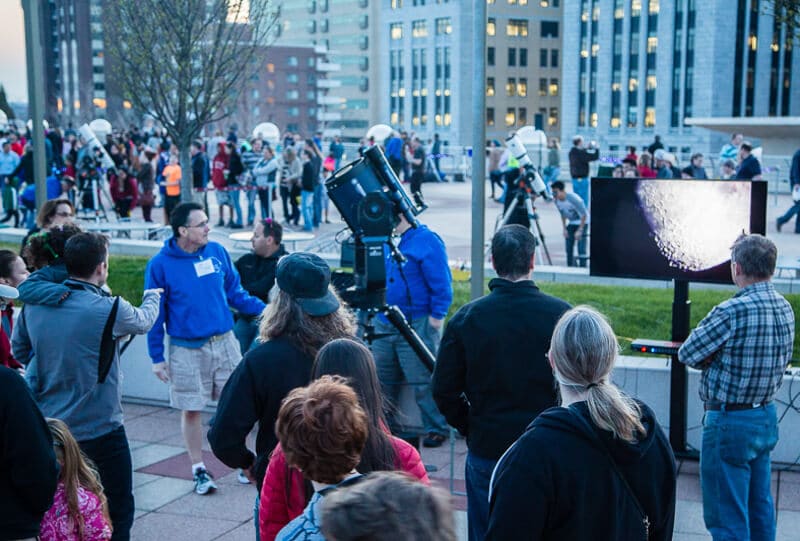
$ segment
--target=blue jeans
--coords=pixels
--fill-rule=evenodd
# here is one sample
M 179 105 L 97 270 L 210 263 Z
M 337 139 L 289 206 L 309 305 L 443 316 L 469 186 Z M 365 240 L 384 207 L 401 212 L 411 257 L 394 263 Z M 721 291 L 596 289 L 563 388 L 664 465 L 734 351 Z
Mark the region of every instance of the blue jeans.
M 258 337 L 259 325 L 259 318 L 250 318 L 239 317 L 234 324 L 233 332 L 240 345 L 241 353 L 243 355 L 251 349 L 257 344 L 256 339 Z
M 320 182 L 318 182 L 315 187 L 314 191 L 313 210 L 313 226 L 318 228 L 322 220 L 323 194 L 325 190 L 323 184 Z
M 406 341 L 391 324 L 376 319 L 375 332 L 386 336 L 374 341 L 371 348 L 374 355 L 378 376 L 385 395 L 392 406 L 397 406 L 402 385 L 412 385 L 416 402 L 419 408 L 425 432 L 446 435 L 450 432 L 446 421 L 438 409 L 433 399 L 430 385 L 432 374 L 422 363 Z M 428 317 L 424 316 L 411 321 L 410 324 L 435 357 L 441 339 L 440 330 L 435 329 L 428 323 Z M 391 418 L 390 422 L 395 433 L 404 431 L 403 423 Z M 402 418 L 404 412 L 399 412 Z
M 301 193 L 301 205 L 303 220 L 303 230 L 308 231 L 313 231 L 313 215 L 314 193 L 313 191 L 307 191 L 303 190 Z
M 581 198 L 584 204 L 588 210 L 590 205 L 589 201 L 590 197 L 590 182 L 588 176 L 583 178 L 572 178 L 572 184 L 573 192 Z
M 246 190 L 247 208 L 247 223 L 249 226 L 253 224 L 256 218 L 255 204 L 256 194 L 257 194 L 256 190 Z
M 260 534 L 259 517 L 260 497 L 260 493 L 256 497 L 254 505 L 254 514 L 255 536 L 255 540 L 260 541 Z
M 586 237 L 587 229 L 585 228 L 581 237 L 577 242 L 578 252 L 578 265 L 575 264 L 574 249 L 576 243 L 575 236 L 579 225 L 567 225 L 567 235 L 565 239 L 565 246 L 567 258 L 567 266 L 572 267 L 577 266 L 586 267 Z
M 764 407 L 741 411 L 706 411 L 704 419 L 700 470 L 705 524 L 715 541 L 739 540 L 762 541 L 773 541 L 776 534 L 774 504 L 771 493 L 771 468 L 770 453 L 778 442 L 778 430 L 775 404 L 770 404 Z
M 241 190 L 237 189 L 231 189 L 229 192 L 229 196 L 231 203 L 233 209 L 235 213 L 235 223 L 238 225 L 242 225 L 243 219 L 242 214 L 242 210 L 241 206 L 240 201 Z
M 465 480 L 467 496 L 468 541 L 483 541 L 488 530 L 489 504 L 488 498 L 491 476 L 497 461 L 487 459 L 477 456 L 471 452 L 468 452 L 465 465 Z
M 795 224 L 794 233 L 800 233 L 800 201 L 794 203 L 792 207 L 789 208 L 785 214 L 777 218 L 777 223 L 782 225 L 790 221 L 792 217 L 797 216 L 795 220 Z

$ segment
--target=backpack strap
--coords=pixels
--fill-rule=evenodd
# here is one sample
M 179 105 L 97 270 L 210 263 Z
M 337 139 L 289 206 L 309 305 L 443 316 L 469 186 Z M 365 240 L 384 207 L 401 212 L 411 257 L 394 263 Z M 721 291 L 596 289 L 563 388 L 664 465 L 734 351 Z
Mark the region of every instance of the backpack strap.
M 98 366 L 98 383 L 101 384 L 105 382 L 116 354 L 117 341 L 113 335 L 113 330 L 119 306 L 120 297 L 116 297 L 103 330 L 99 351 Z

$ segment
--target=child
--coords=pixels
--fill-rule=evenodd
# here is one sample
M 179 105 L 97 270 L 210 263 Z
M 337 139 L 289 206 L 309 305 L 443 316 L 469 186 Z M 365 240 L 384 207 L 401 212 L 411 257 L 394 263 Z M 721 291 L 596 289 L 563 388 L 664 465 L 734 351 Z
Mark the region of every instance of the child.
M 324 541 L 319 522 L 319 507 L 324 497 L 338 488 L 351 485 L 362 477 L 356 470 L 367 438 L 368 430 L 366 414 L 360 406 L 355 391 L 346 384 L 343 378 L 325 375 L 313 382 L 308 387 L 294 389 L 284 400 L 279 411 L 276 426 L 276 431 L 288 464 L 301 471 L 314 487 L 314 494 L 303 513 L 287 524 L 277 535 L 276 541 Z
M 101 541 L 110 539 L 112 531 L 106 498 L 97 473 L 88 462 L 65 423 L 56 419 L 46 419 L 54 441 L 57 460 L 61 467 L 60 477 L 52 506 L 46 513 L 41 523 L 40 536 L 41 541 Z

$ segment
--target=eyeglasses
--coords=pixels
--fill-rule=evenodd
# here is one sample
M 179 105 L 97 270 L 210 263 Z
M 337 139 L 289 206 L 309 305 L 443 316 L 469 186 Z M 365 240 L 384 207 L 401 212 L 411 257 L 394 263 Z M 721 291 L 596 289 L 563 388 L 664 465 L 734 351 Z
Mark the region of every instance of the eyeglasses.
M 209 221 L 207 220 L 194 225 L 187 225 L 183 227 L 192 228 L 203 228 L 208 227 Z

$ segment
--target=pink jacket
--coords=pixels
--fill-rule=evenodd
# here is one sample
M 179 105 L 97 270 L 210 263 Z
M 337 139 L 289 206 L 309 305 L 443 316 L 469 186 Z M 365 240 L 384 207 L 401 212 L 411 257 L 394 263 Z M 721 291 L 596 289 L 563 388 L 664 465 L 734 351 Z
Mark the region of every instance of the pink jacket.
M 275 537 L 286 524 L 302 513 L 306 505 L 305 488 L 303 475 L 297 470 L 288 466 L 279 443 L 271 456 L 261 489 L 259 509 L 259 525 L 261 541 L 274 541 Z M 403 440 L 390 435 L 396 456 L 397 470 L 405 472 L 418 479 L 426 485 L 430 484 L 424 465 L 417 450 Z
M 79 539 L 76 526 L 69 514 L 64 484 L 59 481 L 54 498 L 53 504 L 43 517 L 40 528 L 40 540 L 45 541 L 105 541 L 111 539 L 111 528 L 103 515 L 100 500 L 95 494 L 81 487 L 78 490 L 78 499 L 79 509 L 84 521 L 84 535 Z

